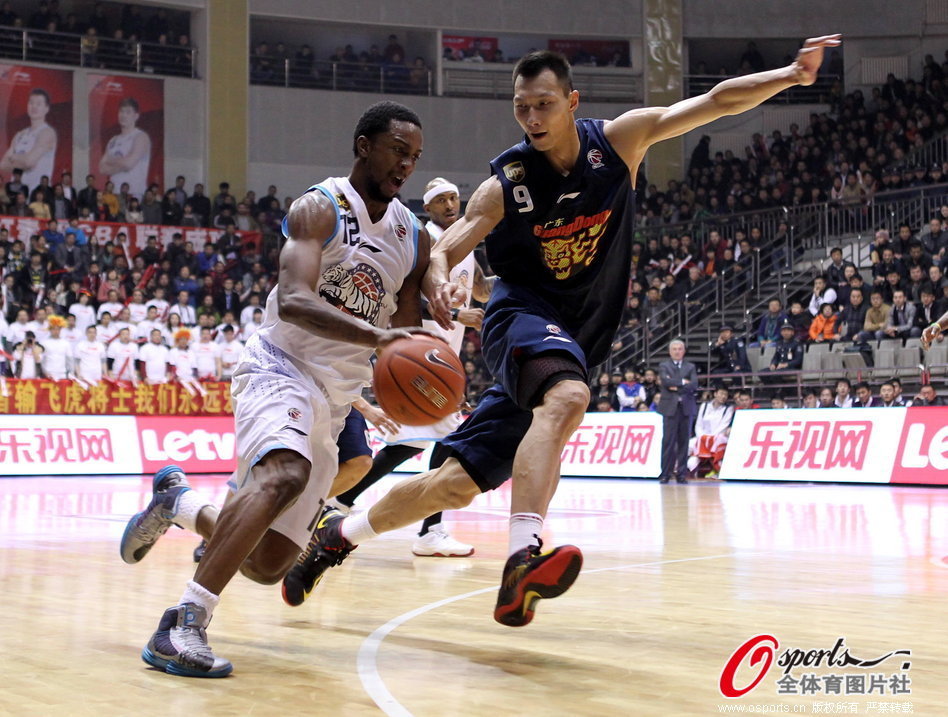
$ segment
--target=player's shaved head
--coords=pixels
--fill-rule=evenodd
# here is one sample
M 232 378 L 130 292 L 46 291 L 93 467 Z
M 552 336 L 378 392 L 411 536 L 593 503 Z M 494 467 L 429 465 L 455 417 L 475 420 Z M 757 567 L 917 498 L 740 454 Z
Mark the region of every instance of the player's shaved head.
M 539 50 L 528 53 L 521 58 L 514 67 L 512 79 L 515 85 L 519 76 L 527 80 L 534 79 L 547 69 L 553 72 L 567 96 L 573 89 L 571 66 L 565 56 L 558 52 L 547 50 Z

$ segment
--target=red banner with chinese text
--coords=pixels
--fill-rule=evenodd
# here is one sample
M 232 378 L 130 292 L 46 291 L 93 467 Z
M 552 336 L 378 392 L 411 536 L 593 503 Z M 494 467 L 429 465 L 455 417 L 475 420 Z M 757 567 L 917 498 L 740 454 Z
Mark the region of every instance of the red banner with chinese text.
M 67 380 L 59 381 L 36 379 L 25 380 L 9 379 L 6 383 L 6 395 L 0 395 L 0 414 L 28 415 L 33 414 L 60 415 L 207 416 L 232 416 L 232 408 L 229 382 L 210 382 L 200 384 L 206 392 L 206 396 L 192 395 L 177 383 L 153 385 L 141 383 L 137 386 L 121 383 L 101 383 L 86 390 L 76 382 Z

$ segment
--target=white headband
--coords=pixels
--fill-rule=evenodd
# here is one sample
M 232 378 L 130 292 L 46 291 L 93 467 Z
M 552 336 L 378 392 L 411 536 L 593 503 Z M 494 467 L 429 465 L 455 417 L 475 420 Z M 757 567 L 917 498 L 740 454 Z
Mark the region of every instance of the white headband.
M 452 183 L 448 182 L 437 185 L 426 192 L 423 197 L 423 204 L 426 205 L 430 203 L 435 197 L 443 193 L 453 192 L 459 194 L 458 187 Z

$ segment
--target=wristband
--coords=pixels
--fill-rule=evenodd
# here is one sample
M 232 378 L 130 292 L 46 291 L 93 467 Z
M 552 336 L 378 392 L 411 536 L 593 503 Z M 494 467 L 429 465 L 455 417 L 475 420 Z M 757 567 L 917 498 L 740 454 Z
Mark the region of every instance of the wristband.
M 936 321 L 931 324 L 930 324 L 928 328 L 937 328 L 938 332 L 939 333 L 943 332 L 939 322 Z
M 450 313 L 452 320 L 457 320 L 458 318 L 459 313 L 459 309 L 457 308 L 451 308 Z

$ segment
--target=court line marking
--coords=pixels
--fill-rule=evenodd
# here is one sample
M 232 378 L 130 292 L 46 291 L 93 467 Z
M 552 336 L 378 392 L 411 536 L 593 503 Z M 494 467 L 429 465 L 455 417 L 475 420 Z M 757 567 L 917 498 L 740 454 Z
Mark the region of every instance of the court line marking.
M 390 717 L 415 717 L 389 691 L 379 673 L 377 660 L 380 647 L 385 638 L 399 627 L 418 616 L 448 604 L 499 589 L 500 585 L 494 585 L 430 603 L 393 618 L 373 631 L 361 644 L 357 656 L 357 671 L 364 690 L 380 709 Z M 733 553 L 632 564 L 584 570 L 580 574 L 589 574 L 680 563 L 719 559 L 733 557 L 750 557 L 764 553 L 752 552 L 748 553 Z

